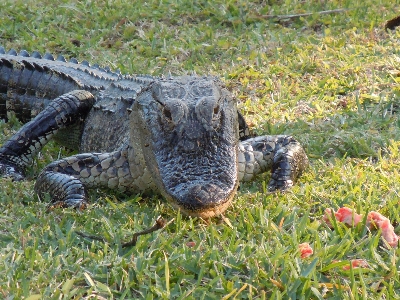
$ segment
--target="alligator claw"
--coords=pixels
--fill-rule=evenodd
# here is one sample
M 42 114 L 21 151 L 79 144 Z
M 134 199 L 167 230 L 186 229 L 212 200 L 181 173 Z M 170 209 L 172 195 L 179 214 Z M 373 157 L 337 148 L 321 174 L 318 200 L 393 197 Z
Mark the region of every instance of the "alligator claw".
M 294 184 L 292 180 L 285 180 L 279 181 L 272 179 L 269 183 L 267 188 L 268 190 L 268 192 L 273 193 L 280 191 L 280 192 L 284 192 L 290 189 Z
M 24 173 L 17 167 L 15 165 L 8 163 L 10 162 L 1 161 L 0 159 L 0 177 L 5 177 L 12 178 L 13 181 L 20 181 L 24 179 L 25 177 Z
M 57 201 L 55 202 L 49 203 L 48 207 L 47 208 L 47 212 L 49 212 L 59 208 L 63 208 L 72 207 L 80 211 L 84 210 L 87 208 L 88 204 L 87 202 L 81 202 L 81 203 L 74 206 L 69 205 L 63 201 Z

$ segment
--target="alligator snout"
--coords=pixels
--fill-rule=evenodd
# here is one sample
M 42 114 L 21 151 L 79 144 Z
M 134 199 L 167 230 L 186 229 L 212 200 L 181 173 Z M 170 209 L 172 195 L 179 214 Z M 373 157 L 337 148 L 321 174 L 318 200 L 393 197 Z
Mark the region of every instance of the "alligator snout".
M 174 201 L 171 203 L 175 203 L 183 212 L 192 216 L 196 216 L 206 218 L 215 216 L 223 213 L 230 204 L 236 191 L 236 186 L 223 188 L 212 183 L 206 183 L 204 184 L 196 184 L 185 188 L 175 195 L 173 195 Z

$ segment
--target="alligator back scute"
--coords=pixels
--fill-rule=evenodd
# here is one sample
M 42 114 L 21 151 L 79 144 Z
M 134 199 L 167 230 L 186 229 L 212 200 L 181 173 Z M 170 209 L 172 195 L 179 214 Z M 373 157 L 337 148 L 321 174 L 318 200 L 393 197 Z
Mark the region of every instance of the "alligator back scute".
M 67 75 L 52 69 L 46 66 L 42 66 L 33 61 L 27 61 L 28 58 L 15 56 L 10 58 L 7 57 L 0 60 L 0 116 L 5 119 L 8 111 L 14 111 L 16 115 L 22 122 L 26 122 L 34 117 L 53 99 L 67 92 L 74 90 L 81 89 L 82 85 L 71 77 Z
M 74 57 L 68 62 L 61 54 L 55 60 L 53 55 L 47 53 L 43 56 L 38 52 L 34 51 L 31 55 L 23 49 L 19 54 L 13 49 L 7 52 L 0 46 L 0 117 L 7 120 L 7 112 L 14 111 L 16 115 L 22 122 L 26 122 L 34 117 L 47 106 L 49 102 L 58 97 L 74 90 L 87 90 L 95 96 L 96 102 L 81 128 L 82 132 L 82 141 L 80 147 L 80 151 L 111 151 L 121 146 L 127 139 L 129 110 L 140 90 L 156 79 L 150 76 L 122 76 L 119 71 L 114 73 L 109 67 L 101 68 L 98 64 L 91 65 L 86 61 L 79 63 Z M 66 140 L 72 139 L 76 141 L 76 133 L 73 131 L 71 139 L 66 136 Z M 66 130 L 63 134 L 69 134 Z

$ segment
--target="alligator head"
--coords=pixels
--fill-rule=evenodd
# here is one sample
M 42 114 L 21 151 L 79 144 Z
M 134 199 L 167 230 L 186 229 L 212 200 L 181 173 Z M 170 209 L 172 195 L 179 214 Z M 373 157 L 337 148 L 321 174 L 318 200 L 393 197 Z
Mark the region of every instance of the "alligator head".
M 209 77 L 198 77 L 187 76 L 177 78 L 160 80 L 153 83 L 139 94 L 132 108 L 131 119 L 131 128 L 136 128 L 130 132 L 134 146 L 135 152 L 140 152 L 161 194 L 175 207 L 180 209 L 184 213 L 191 216 L 208 217 L 219 215 L 229 206 L 238 186 L 238 169 L 237 165 L 238 147 L 238 120 L 236 103 L 230 94 L 217 79 Z

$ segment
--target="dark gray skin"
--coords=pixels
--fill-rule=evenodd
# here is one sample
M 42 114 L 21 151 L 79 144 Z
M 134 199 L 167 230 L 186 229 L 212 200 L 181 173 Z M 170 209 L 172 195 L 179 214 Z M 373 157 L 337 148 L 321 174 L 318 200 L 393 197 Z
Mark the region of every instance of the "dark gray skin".
M 229 206 L 236 192 L 239 181 L 248 181 L 260 173 L 272 170 L 269 191 L 289 189 L 308 164 L 307 156 L 298 142 L 289 136 L 262 136 L 251 139 L 247 134 L 248 129 L 236 106 L 236 101 L 220 81 L 212 77 L 187 76 L 163 79 L 146 76 L 126 76 L 73 60 L 67 63 L 61 55 L 56 61 L 49 53 L 42 58 L 36 51 L 31 56 L 24 50 L 18 55 L 13 49 L 7 53 L 0 46 L 0 117 L 6 119 L 8 112 L 13 111 L 23 121 L 29 121 L 0 148 L 0 174 L 19 180 L 24 179 L 24 169 L 33 162 L 35 156 L 51 138 L 55 138 L 67 147 L 78 149 L 80 153 L 51 163 L 38 176 L 35 187 L 39 197 L 49 193 L 54 204 L 63 206 L 86 207 L 88 188 L 108 188 L 130 193 L 141 191 L 151 191 L 162 194 L 172 205 L 187 215 L 202 217 L 211 217 L 223 213 Z
M 182 77 L 178 79 L 156 82 L 140 94 L 133 106 L 133 112 L 130 120 L 132 128 L 137 128 L 131 131 L 131 137 L 134 149 L 142 149 L 142 153 L 138 154 L 149 168 L 155 183 L 163 195 L 178 207 L 182 207 L 186 211 L 198 211 L 214 209 L 231 200 L 236 191 L 238 183 L 238 125 L 236 104 L 231 95 L 219 82 L 212 78 Z M 145 149 L 140 145 L 148 145 Z

